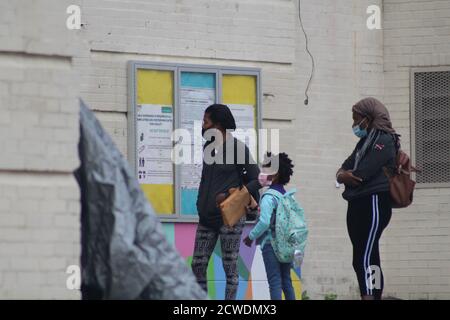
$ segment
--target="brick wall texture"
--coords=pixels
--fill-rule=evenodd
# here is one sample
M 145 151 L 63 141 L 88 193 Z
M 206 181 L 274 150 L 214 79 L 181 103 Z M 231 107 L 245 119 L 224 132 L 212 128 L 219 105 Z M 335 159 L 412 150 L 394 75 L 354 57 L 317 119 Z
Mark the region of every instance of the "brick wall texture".
M 0 3 L 0 146 L 3 152 L 0 160 L 0 298 L 79 298 L 79 292 L 65 288 L 67 266 L 79 262 L 79 192 L 71 173 L 77 166 L 78 117 L 77 98 L 81 97 L 91 107 L 124 154 L 127 149 L 127 61 L 134 60 L 262 68 L 262 115 L 264 128 L 280 128 L 281 149 L 291 155 L 297 166 L 290 187 L 298 187 L 298 197 L 305 209 L 310 227 L 310 238 L 303 271 L 303 286 L 312 299 L 322 299 L 327 293 L 336 293 L 339 299 L 357 299 L 359 294 L 351 262 L 351 247 L 346 228 L 346 203 L 334 183 L 334 173 L 354 147 L 356 140 L 351 131 L 351 106 L 362 97 L 374 96 L 385 102 L 391 114 L 394 126 L 402 136 L 403 148 L 410 152 L 410 68 L 450 65 L 450 2 L 446 0 L 301 0 L 302 19 L 317 66 L 309 94 L 309 106 L 303 106 L 304 92 L 310 73 L 311 65 L 298 19 L 298 0 L 185 0 L 149 1 L 127 0 L 19 1 L 7 0 Z M 382 237 L 381 254 L 386 286 L 384 294 L 407 299 L 450 299 L 450 188 L 435 189 L 418 189 L 412 207 L 394 212 L 390 225 Z M 79 30 L 69 30 L 64 26 L 68 15 L 65 9 L 71 4 L 80 5 L 83 27 Z M 377 5 L 381 7 L 382 30 L 369 30 L 366 25 L 368 5 Z

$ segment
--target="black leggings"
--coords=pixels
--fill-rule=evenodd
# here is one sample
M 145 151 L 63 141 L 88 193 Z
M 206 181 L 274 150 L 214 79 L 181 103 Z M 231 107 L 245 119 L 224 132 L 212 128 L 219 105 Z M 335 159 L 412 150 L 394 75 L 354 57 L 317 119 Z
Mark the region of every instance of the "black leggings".
M 347 223 L 348 231 L 353 247 L 353 267 L 356 273 L 359 285 L 361 296 L 367 295 L 372 296 L 376 299 L 381 299 L 384 283 L 383 275 L 380 264 L 379 245 L 379 240 L 383 231 L 390 221 L 392 210 L 389 192 L 374 194 L 353 200 L 349 201 L 347 215 Z

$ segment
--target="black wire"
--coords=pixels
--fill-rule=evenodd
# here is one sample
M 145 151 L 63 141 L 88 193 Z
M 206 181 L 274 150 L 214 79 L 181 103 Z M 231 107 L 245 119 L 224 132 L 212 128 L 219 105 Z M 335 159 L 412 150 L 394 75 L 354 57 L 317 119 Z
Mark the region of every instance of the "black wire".
M 299 11 L 298 9 L 300 25 L 304 34 L 306 43 L 306 50 L 309 55 L 311 58 L 312 63 L 312 67 L 310 77 L 307 86 L 305 90 L 305 95 L 306 99 L 305 101 L 305 105 L 307 105 L 309 100 L 308 93 L 310 86 L 315 70 L 315 63 L 314 58 L 310 51 L 308 47 L 308 37 L 305 31 L 302 20 L 301 15 L 301 0 L 299 0 L 298 3 Z

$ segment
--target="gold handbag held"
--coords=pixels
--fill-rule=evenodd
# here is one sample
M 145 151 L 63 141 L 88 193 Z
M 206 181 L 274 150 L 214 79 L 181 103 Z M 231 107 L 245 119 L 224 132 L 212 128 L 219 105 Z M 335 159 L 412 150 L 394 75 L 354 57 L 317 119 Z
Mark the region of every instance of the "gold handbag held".
M 229 196 L 223 201 L 219 205 L 223 220 L 224 225 L 232 227 L 245 215 L 247 211 L 247 207 L 250 203 L 250 201 L 254 202 L 253 198 L 246 187 L 242 185 L 242 188 L 231 188 L 229 191 Z

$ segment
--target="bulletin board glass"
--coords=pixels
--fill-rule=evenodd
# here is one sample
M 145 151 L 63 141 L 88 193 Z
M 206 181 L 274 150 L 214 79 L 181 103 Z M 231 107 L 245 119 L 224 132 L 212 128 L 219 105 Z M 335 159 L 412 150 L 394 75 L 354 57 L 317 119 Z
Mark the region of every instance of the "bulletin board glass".
M 130 61 L 128 67 L 129 100 L 128 105 L 128 158 L 141 187 L 150 204 L 162 220 L 185 222 L 198 222 L 198 215 L 196 206 L 202 166 L 201 161 L 179 164 L 174 164 L 172 151 L 176 143 L 180 143 L 191 150 L 193 159 L 201 158 L 203 140 L 201 136 L 201 126 L 204 110 L 213 103 L 220 103 L 228 105 L 232 112 L 239 129 L 259 129 L 261 125 L 261 110 L 260 69 L 252 68 L 244 68 Z M 184 141 L 175 141 L 172 132 L 177 129 L 183 129 L 191 134 L 192 139 Z M 246 143 L 257 160 L 257 144 L 251 144 L 237 133 L 233 134 Z

